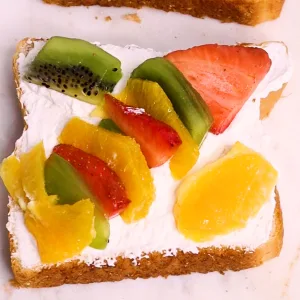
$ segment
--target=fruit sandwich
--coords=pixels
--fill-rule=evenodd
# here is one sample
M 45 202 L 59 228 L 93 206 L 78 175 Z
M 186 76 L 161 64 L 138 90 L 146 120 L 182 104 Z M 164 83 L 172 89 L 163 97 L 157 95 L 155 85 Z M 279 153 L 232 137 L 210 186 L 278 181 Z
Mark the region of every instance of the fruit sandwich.
M 260 45 L 202 45 L 187 49 L 162 53 L 132 45 L 124 47 L 94 43 L 61 37 L 53 37 L 48 40 L 24 39 L 18 45 L 13 64 L 18 96 L 24 117 L 25 127 L 12 155 L 2 161 L 0 175 L 9 193 L 9 217 L 8 226 L 12 267 L 16 282 L 23 287 L 40 287 L 55 286 L 67 283 L 85 283 L 186 274 L 193 272 L 234 271 L 257 266 L 279 254 L 282 246 L 283 226 L 278 192 L 276 186 L 278 175 L 272 140 L 265 133 L 262 120 L 270 113 L 291 75 L 291 66 L 286 46 L 279 42 L 267 42 Z

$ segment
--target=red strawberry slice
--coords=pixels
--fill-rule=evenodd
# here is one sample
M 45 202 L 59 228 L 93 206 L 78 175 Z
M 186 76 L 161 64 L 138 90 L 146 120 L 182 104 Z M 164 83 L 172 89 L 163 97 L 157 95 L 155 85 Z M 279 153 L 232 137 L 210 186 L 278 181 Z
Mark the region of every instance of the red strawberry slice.
M 163 164 L 172 157 L 182 142 L 176 131 L 168 125 L 160 121 L 155 119 L 148 114 L 143 109 L 130 106 L 124 104 L 110 95 L 106 94 L 105 97 L 105 109 L 109 116 L 126 135 L 133 137 L 140 146 L 143 153 L 150 168 L 159 166 Z
M 222 133 L 230 124 L 247 100 L 270 69 L 271 61 L 266 51 L 262 49 L 258 48 L 239 46 L 231 46 L 210 44 L 196 47 L 189 49 L 180 51 L 176 51 L 166 55 L 166 58 L 176 66 L 199 93 L 208 105 L 212 113 L 214 120 L 213 126 L 211 128 L 211 132 L 217 134 Z
M 53 149 L 54 152 L 62 157 L 70 163 L 80 174 L 92 192 L 99 201 L 107 215 L 111 218 L 121 213 L 128 205 L 130 201 L 127 197 L 125 188 L 116 173 L 109 168 L 107 164 L 100 159 L 81 150 L 70 145 L 60 144 Z

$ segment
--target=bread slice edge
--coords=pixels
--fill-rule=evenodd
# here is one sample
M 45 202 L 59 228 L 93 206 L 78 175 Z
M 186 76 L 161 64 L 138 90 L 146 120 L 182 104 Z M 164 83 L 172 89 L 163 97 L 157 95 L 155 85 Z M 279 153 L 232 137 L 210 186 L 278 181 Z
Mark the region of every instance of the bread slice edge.
M 285 0 L 205 0 L 189 1 L 189 3 L 184 3 L 180 0 L 170 0 L 166 1 L 156 0 L 80 0 L 43 0 L 45 3 L 66 6 L 87 6 L 96 5 L 112 7 L 112 6 L 119 7 L 130 7 L 135 8 L 148 7 L 163 10 L 167 12 L 176 12 L 193 16 L 198 18 L 202 18 L 206 16 L 212 18 L 217 19 L 223 22 L 234 22 L 247 25 L 254 26 L 258 24 L 269 20 L 273 20 L 279 17 Z
M 14 255 L 18 250 L 18 246 L 13 235 L 9 232 L 12 271 L 15 277 L 15 284 L 20 287 L 29 287 L 33 288 L 57 286 L 64 284 L 86 283 L 112 281 L 119 281 L 128 278 L 134 279 L 139 278 L 146 278 L 162 276 L 190 274 L 194 272 L 205 273 L 216 271 L 223 273 L 228 270 L 237 271 L 258 266 L 266 261 L 279 255 L 282 247 L 284 230 L 279 195 L 276 188 L 275 194 L 276 204 L 273 217 L 272 230 L 268 241 L 252 251 L 239 247 L 233 248 L 227 247 L 215 248 L 217 247 L 200 248 L 198 254 L 190 253 L 185 253 L 180 250 L 173 256 L 166 256 L 162 253 L 156 252 L 147 253 L 147 258 L 143 258 L 138 261 L 138 264 L 134 264 L 131 259 L 117 256 L 115 266 L 108 266 L 96 267 L 79 260 L 73 260 L 55 265 L 41 267 L 32 269 L 24 268 L 21 261 Z M 21 53 L 25 55 L 33 48 L 34 43 L 27 43 L 30 41 L 34 42 L 42 39 L 36 39 L 26 38 L 17 44 L 17 49 L 13 59 L 13 69 L 18 99 L 24 117 L 27 115 L 26 108 L 21 104 L 22 91 L 20 87 L 20 75 L 18 65 L 18 58 Z M 27 126 L 24 119 L 24 130 Z M 11 213 L 11 207 L 9 209 Z

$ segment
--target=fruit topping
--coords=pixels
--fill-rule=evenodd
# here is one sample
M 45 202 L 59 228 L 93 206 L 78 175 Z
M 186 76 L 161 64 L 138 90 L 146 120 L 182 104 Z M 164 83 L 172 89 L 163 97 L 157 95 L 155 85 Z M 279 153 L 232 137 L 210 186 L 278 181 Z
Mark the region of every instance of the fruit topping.
M 34 213 L 28 210 L 25 212 L 25 223 L 28 229 L 35 238 L 36 239 L 39 252 L 42 263 L 55 263 L 63 261 L 81 253 L 83 249 L 89 245 L 93 239 L 94 233 L 93 225 L 94 221 L 94 204 L 89 200 L 81 200 L 72 205 L 52 205 L 48 203 L 35 201 L 31 202 Z
M 21 165 L 19 160 L 14 156 L 10 156 L 4 160 L 3 161 L 0 167 L 0 176 L 11 197 L 17 202 L 22 209 L 23 210 L 25 210 L 28 202 L 28 200 L 23 189 L 21 178 Z
M 144 109 L 126 105 L 110 95 L 106 94 L 105 97 L 105 102 L 104 109 L 111 118 L 126 135 L 133 137 L 140 146 L 150 168 L 156 167 L 163 164 L 172 157 L 182 143 L 180 137 L 174 129 L 168 125 L 160 121 L 153 118 L 153 117 L 146 113 Z
M 123 134 L 119 127 L 110 119 L 102 119 L 99 124 L 99 126 L 110 131 L 117 133 Z
M 97 198 L 105 213 L 110 217 L 116 216 L 126 208 L 130 202 L 127 197 L 124 185 L 122 183 L 116 173 L 109 168 L 107 164 L 97 157 L 72 146 L 68 145 L 60 144 L 53 149 L 53 152 L 64 158 L 66 160 L 77 170 L 93 194 Z
M 27 81 L 50 88 L 57 91 L 78 99 L 93 104 L 99 104 L 103 99 L 100 94 L 104 92 L 111 92 L 122 76 L 120 61 L 116 58 L 95 45 L 89 43 L 83 40 L 60 37 L 53 37 L 46 42 L 42 49 L 37 55 L 33 61 L 24 77 Z
M 31 200 L 42 202 L 56 204 L 57 198 L 55 195 L 51 196 L 48 195 L 45 189 L 44 171 L 44 167 L 46 159 L 43 143 L 40 143 L 35 146 L 28 152 L 21 155 L 20 159 L 21 171 L 21 177 L 22 185 L 28 199 Z
M 43 144 L 41 143 L 34 147 L 29 152 L 22 155 L 19 161 L 15 156 L 11 156 L 4 161 L 1 167 L 1 175 L 12 197 L 17 200 L 25 199 L 24 206 L 20 205 L 25 212 L 25 223 L 31 234 L 35 237 L 42 263 L 56 263 L 80 254 L 82 250 L 92 242 L 94 235 L 94 204 L 89 200 L 82 200 L 73 205 L 56 205 L 57 195 L 48 196 L 45 189 L 44 170 L 45 156 Z
M 172 175 L 175 179 L 181 179 L 193 167 L 197 160 L 199 155 L 199 149 L 197 143 L 192 138 L 188 131 L 183 124 L 174 110 L 171 102 L 161 87 L 157 83 L 139 79 L 129 79 L 126 87 L 122 93 L 117 97 L 126 104 L 129 105 L 143 108 L 149 114 L 156 119 L 165 123 L 173 128 L 178 134 L 182 142 L 182 143 L 170 160 L 170 168 Z
M 109 223 L 106 217 L 105 217 L 103 209 L 98 200 L 92 193 L 89 186 L 85 183 L 84 179 L 68 161 L 56 153 L 52 153 L 45 163 L 45 184 L 48 195 L 58 195 L 58 204 L 73 204 L 83 199 L 89 199 L 95 204 L 95 227 L 96 235 L 93 240 L 91 246 L 98 249 L 103 249 L 106 247 L 110 234 Z M 89 162 L 82 161 L 82 166 Z
M 215 45 L 205 45 L 194 47 L 190 49 L 175 51 L 165 57 L 178 68 L 192 85 L 200 94 L 209 107 L 213 117 L 214 121 L 211 131 L 216 134 L 222 133 L 227 128 L 269 70 L 271 65 L 271 61 L 266 51 L 259 48 L 239 46 Z
M 58 195 L 57 204 L 74 204 L 80 200 L 90 198 L 88 199 L 94 198 L 90 190 L 86 184 L 83 179 L 72 165 L 67 161 L 56 153 L 52 153 L 46 161 L 45 164 L 44 174 L 45 180 L 45 188 L 49 196 L 50 195 Z
M 77 118 L 74 118 L 69 121 L 59 137 L 59 142 L 63 144 L 68 144 L 80 149 L 88 153 L 96 156 L 105 162 L 119 177 L 125 186 L 128 198 L 131 202 L 121 215 L 123 219 L 126 223 L 137 221 L 145 217 L 148 213 L 150 207 L 155 197 L 155 190 L 152 177 L 146 161 L 138 145 L 133 138 L 119 134 L 111 132 L 100 127 L 89 124 Z
M 177 197 L 174 209 L 174 216 L 178 230 L 187 238 L 197 242 L 207 241 L 218 235 L 224 235 L 236 230 L 246 227 L 249 219 L 255 217 L 263 205 L 268 201 L 274 190 L 277 178 L 277 172 L 268 161 L 267 161 L 259 154 L 248 148 L 241 143 L 237 142 L 228 153 L 214 162 L 207 165 L 194 174 L 189 176 L 182 182 L 177 191 Z
M 148 59 L 135 69 L 131 75 L 132 78 L 137 78 L 157 82 L 162 88 L 170 100 L 176 112 L 183 123 L 186 127 L 197 144 L 201 144 L 211 126 L 213 120 L 210 112 L 206 104 L 198 93 L 185 78 L 179 70 L 174 65 L 164 58 L 158 57 L 156 58 Z

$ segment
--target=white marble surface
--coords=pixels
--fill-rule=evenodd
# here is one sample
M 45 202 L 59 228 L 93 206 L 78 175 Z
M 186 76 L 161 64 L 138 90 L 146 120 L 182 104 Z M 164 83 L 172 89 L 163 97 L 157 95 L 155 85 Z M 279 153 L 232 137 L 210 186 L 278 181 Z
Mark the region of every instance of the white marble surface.
M 186 276 L 133 281 L 129 280 L 118 283 L 108 283 L 84 285 L 72 285 L 55 288 L 33 290 L 15 289 L 8 283 L 12 276 L 9 264 L 9 257 L 7 235 L 5 224 L 7 220 L 6 193 L 0 182 L 0 268 L 0 300 L 26 299 L 35 300 L 41 299 L 46 300 L 113 299 L 131 300 L 144 299 L 238 299 L 275 300 L 280 299 L 295 300 L 300 299 L 300 203 L 297 192 L 300 181 L 300 125 L 299 121 L 300 99 L 300 41 L 299 37 L 300 20 L 298 13 L 300 6 L 297 0 L 287 0 L 281 18 L 273 22 L 269 22 L 253 28 L 230 24 L 224 24 L 211 20 L 200 20 L 172 13 L 168 14 L 147 9 L 140 10 L 138 13 L 142 21 L 140 24 L 123 20 L 121 15 L 135 11 L 131 9 L 89 8 L 61 8 L 43 4 L 41 0 L 28 0 L 6 1 L 2 0 L 0 6 L 0 98 L 0 161 L 13 150 L 15 140 L 21 135 L 22 121 L 16 99 L 11 68 L 11 60 L 17 41 L 25 37 L 48 37 L 54 35 L 61 35 L 84 38 L 93 41 L 123 45 L 133 43 L 143 47 L 149 47 L 164 51 L 171 49 L 181 48 L 203 43 L 211 43 L 260 42 L 268 40 L 282 40 L 287 44 L 294 60 L 295 72 L 292 80 L 284 92 L 284 98 L 276 107 L 265 125 L 268 131 L 276 141 L 278 148 L 278 157 L 285 157 L 279 160 L 280 181 L 279 186 L 282 202 L 285 230 L 284 246 L 281 256 L 265 264 L 261 267 L 236 273 L 228 272 L 224 275 L 215 273 L 204 275 L 197 274 Z M 103 21 L 106 16 L 112 16 L 112 22 Z

